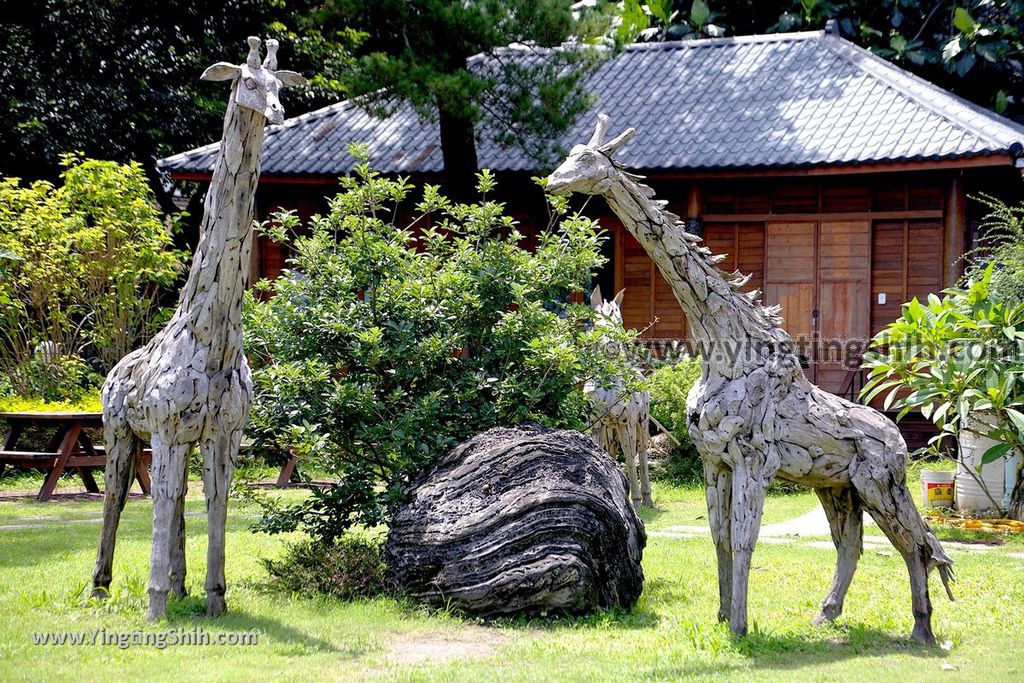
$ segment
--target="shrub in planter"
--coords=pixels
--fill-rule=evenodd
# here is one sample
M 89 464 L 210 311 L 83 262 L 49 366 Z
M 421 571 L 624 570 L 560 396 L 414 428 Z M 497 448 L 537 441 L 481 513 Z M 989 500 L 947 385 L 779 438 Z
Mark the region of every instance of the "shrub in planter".
M 533 252 L 522 247 L 520 234 L 500 203 L 454 204 L 426 185 L 421 200 L 412 205 L 409 184 L 374 174 L 363 158 L 354 176 L 342 179 L 342 192 L 331 200 L 328 215 L 313 217 L 306 231 L 296 236 L 288 270 L 278 280 L 261 285 L 269 295 L 264 301 L 250 296 L 244 310 L 245 340 L 254 373 L 255 396 L 248 432 L 256 448 L 294 450 L 339 482 L 315 489 L 307 501 L 286 507 L 269 502 L 260 528 L 270 532 L 301 528 L 323 543 L 331 543 L 355 523 L 372 526 L 385 521 L 403 499 L 409 482 L 436 458 L 470 436 L 493 426 L 536 421 L 546 426 L 586 429 L 587 408 L 581 384 L 591 376 L 602 382 L 626 373 L 621 354 L 607 354 L 588 305 L 570 302 L 572 293 L 581 293 L 591 271 L 601 263 L 601 235 L 592 220 L 570 215 L 540 234 Z M 278 240 L 299 226 L 294 214 L 280 214 L 262 230 Z M 479 175 L 482 194 L 494 187 L 490 174 Z M 412 209 L 412 222 L 396 224 L 394 216 Z M 620 345 L 631 343 L 632 333 L 618 331 Z
M 981 465 L 998 460 L 1012 452 L 1024 454 L 1024 303 L 1004 303 L 990 296 L 990 287 L 996 264 L 991 262 L 984 270 L 974 272 L 963 288 L 946 289 L 941 298 L 931 294 L 925 304 L 915 299 L 903 306 L 901 317 L 882 330 L 872 341 L 873 350 L 865 356 L 865 366 L 870 372 L 861 397 L 867 401 L 884 393 L 884 409 L 899 409 L 899 419 L 916 408 L 939 427 L 940 433 L 930 441 L 936 451 L 945 438 L 972 433 L 998 441 L 981 456 Z M 1010 504 L 1010 514 L 1019 519 L 1024 517 L 1024 489 L 1019 479 Z M 1001 492 L 989 492 L 995 507 L 1000 507 Z M 971 418 L 980 414 L 989 414 L 990 424 Z

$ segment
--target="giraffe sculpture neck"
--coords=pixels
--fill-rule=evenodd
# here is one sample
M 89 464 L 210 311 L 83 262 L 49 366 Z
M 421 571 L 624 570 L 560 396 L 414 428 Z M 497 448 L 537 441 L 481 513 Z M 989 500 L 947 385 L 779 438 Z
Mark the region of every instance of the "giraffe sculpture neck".
M 263 141 L 265 118 L 261 113 L 238 106 L 233 93 L 226 113 L 222 140 L 209 189 L 204 204 L 204 214 L 199 240 L 187 282 L 182 292 L 175 318 L 190 327 L 197 340 L 209 346 L 206 361 L 209 370 L 226 367 L 237 367 L 242 357 L 241 307 L 242 293 L 247 285 L 251 250 L 255 192 L 259 176 L 260 155 Z
M 697 244 L 701 239 L 686 232 L 678 217 L 664 209 L 665 202 L 652 200 L 654 190 L 636 181 L 630 174 L 619 171 L 603 194 L 617 216 L 655 262 L 686 315 L 691 329 L 710 369 L 728 378 L 739 377 L 753 359 L 760 364 L 763 353 L 774 351 L 775 345 L 790 342 L 790 338 L 779 326 L 780 320 L 775 309 L 764 309 L 756 298 L 757 294 L 738 291 L 750 279 L 737 273 L 726 275 L 715 265 L 724 257 L 712 256 L 710 250 Z

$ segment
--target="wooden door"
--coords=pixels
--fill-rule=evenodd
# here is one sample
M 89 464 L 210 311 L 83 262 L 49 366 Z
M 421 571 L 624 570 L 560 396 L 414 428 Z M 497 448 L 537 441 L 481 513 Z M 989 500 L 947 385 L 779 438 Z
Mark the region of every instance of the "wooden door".
M 870 332 L 871 227 L 869 220 L 855 221 L 822 221 L 818 227 L 818 286 L 816 307 L 819 311 L 818 338 L 816 342 L 816 383 L 824 389 L 836 393 L 843 385 L 851 359 L 863 353 L 863 345 Z
M 815 280 L 816 224 L 812 222 L 768 223 L 766 227 L 765 277 L 764 302 L 769 305 L 780 304 L 786 329 L 797 344 L 808 378 L 814 381 L 814 369 L 813 338 L 815 330 Z
M 766 234 L 765 303 L 781 305 L 786 329 L 794 339 L 805 362 L 808 378 L 826 390 L 836 392 L 843 384 L 850 355 L 859 351 L 858 343 L 868 337 L 870 321 L 871 230 L 869 221 L 824 221 L 818 222 L 768 223 Z

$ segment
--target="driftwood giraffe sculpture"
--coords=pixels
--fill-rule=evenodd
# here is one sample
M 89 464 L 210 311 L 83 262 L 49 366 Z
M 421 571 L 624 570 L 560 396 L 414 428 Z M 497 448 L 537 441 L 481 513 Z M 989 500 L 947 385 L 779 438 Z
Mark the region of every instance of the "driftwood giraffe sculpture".
M 549 192 L 603 195 L 624 225 L 652 258 L 684 310 L 702 353 L 702 375 L 687 397 L 688 431 L 703 460 L 710 527 L 717 552 L 720 600 L 719 616 L 738 634 L 746 633 L 748 581 L 751 557 L 758 535 L 766 488 L 775 477 L 814 488 L 827 515 L 838 555 L 835 577 L 815 622 L 837 618 L 862 549 L 863 511 L 867 510 L 903 557 L 909 570 L 914 622 L 913 639 L 933 643 L 928 572 L 937 567 L 949 597 L 953 563 L 915 508 L 905 478 L 906 445 L 896 426 L 879 412 L 820 390 L 805 378 L 791 338 L 782 328 L 778 307 L 762 308 L 756 292 L 744 295 L 740 290 L 748 280 L 738 273 L 726 274 L 716 268 L 723 256 L 713 256 L 697 236 L 686 233 L 677 216 L 664 210 L 665 202 L 653 200 L 653 190 L 612 162 L 611 155 L 634 135 L 632 128 L 605 143 L 608 120 L 603 114 L 589 144 L 576 146 L 547 182 Z
M 650 394 L 638 391 L 627 394 L 623 378 L 614 378 L 611 386 L 603 386 L 591 380 L 584 384 L 584 392 L 592 404 L 593 440 L 615 460 L 620 449 L 626 465 L 627 479 L 634 508 L 639 510 L 641 505 L 653 507 L 649 477 L 648 454 L 650 439 Z M 595 287 L 591 296 L 591 304 L 596 312 L 595 324 L 599 327 L 622 327 L 621 303 L 625 290 L 619 292 L 611 302 L 603 300 L 599 287 Z M 642 373 L 636 369 L 638 376 L 642 379 Z
M 103 387 L 102 397 L 107 458 L 103 526 L 93 579 L 94 595 L 105 596 L 109 587 L 117 526 L 143 442 L 149 440 L 152 450 L 153 535 L 147 616 L 152 621 L 165 613 L 168 591 L 185 594 L 184 501 L 187 484 L 187 459 L 197 444 L 203 457 L 203 478 L 208 517 L 207 614 L 214 617 L 225 611 L 225 520 L 233 468 L 251 402 L 252 384 L 242 345 L 241 304 L 247 280 L 252 239 L 251 228 L 265 123 L 282 124 L 284 114 L 278 97 L 279 87 L 303 84 L 304 80 L 298 73 L 277 70 L 277 41 L 267 40 L 267 58 L 260 64 L 260 39 L 251 36 L 246 64 L 215 63 L 202 74 L 202 80 L 233 82 L 221 142 L 205 204 L 200 239 L 187 281 L 172 319 L 146 346 L 127 355 L 112 370 Z

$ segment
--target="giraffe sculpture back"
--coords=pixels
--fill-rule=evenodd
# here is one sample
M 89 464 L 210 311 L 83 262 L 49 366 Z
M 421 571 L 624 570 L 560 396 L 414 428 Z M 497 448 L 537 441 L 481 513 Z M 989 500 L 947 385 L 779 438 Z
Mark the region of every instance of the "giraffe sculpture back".
M 862 548 L 863 514 L 867 510 L 903 557 L 910 577 L 914 636 L 919 642 L 934 643 L 927 574 L 936 567 L 949 594 L 953 563 L 916 509 L 906 484 L 906 445 L 896 426 L 880 412 L 822 391 L 805 378 L 792 341 L 783 328 L 778 308 L 761 306 L 757 292 L 741 292 L 748 279 L 737 272 L 725 274 L 716 266 L 724 257 L 711 254 L 654 195 L 654 191 L 611 159 L 615 151 L 635 135 L 632 128 L 605 143 L 609 120 L 600 114 L 597 128 L 588 145 L 577 145 L 547 180 L 549 192 L 600 194 L 658 267 L 686 315 L 702 356 L 702 375 L 687 397 L 687 423 L 691 439 L 702 457 L 705 474 L 708 517 L 717 552 L 720 601 L 719 616 L 738 634 L 746 633 L 748 582 L 751 558 L 758 535 L 766 490 L 775 477 L 814 488 L 828 517 L 839 558 L 834 579 L 816 621 L 833 620 L 839 615 Z
M 199 243 L 176 310 L 168 324 L 146 346 L 127 355 L 112 370 L 103 386 L 102 397 L 107 458 L 103 526 L 93 580 L 95 597 L 108 594 L 117 526 L 143 442 L 150 441 L 152 452 L 153 538 L 150 570 L 148 619 L 153 620 L 165 614 L 168 592 L 185 595 L 184 512 L 189 454 L 197 445 L 203 457 L 203 481 L 208 513 L 207 614 L 214 617 L 226 610 L 224 565 L 227 504 L 235 460 L 251 403 L 252 383 L 242 346 L 241 303 L 247 283 L 252 239 L 251 229 L 265 122 L 282 123 L 284 114 L 278 96 L 279 87 L 303 84 L 304 79 L 294 72 L 277 70 L 277 41 L 267 40 L 267 57 L 260 62 L 260 39 L 250 36 L 248 58 L 242 66 L 219 62 L 203 72 L 202 80 L 233 82 L 222 139 L 205 202 Z

